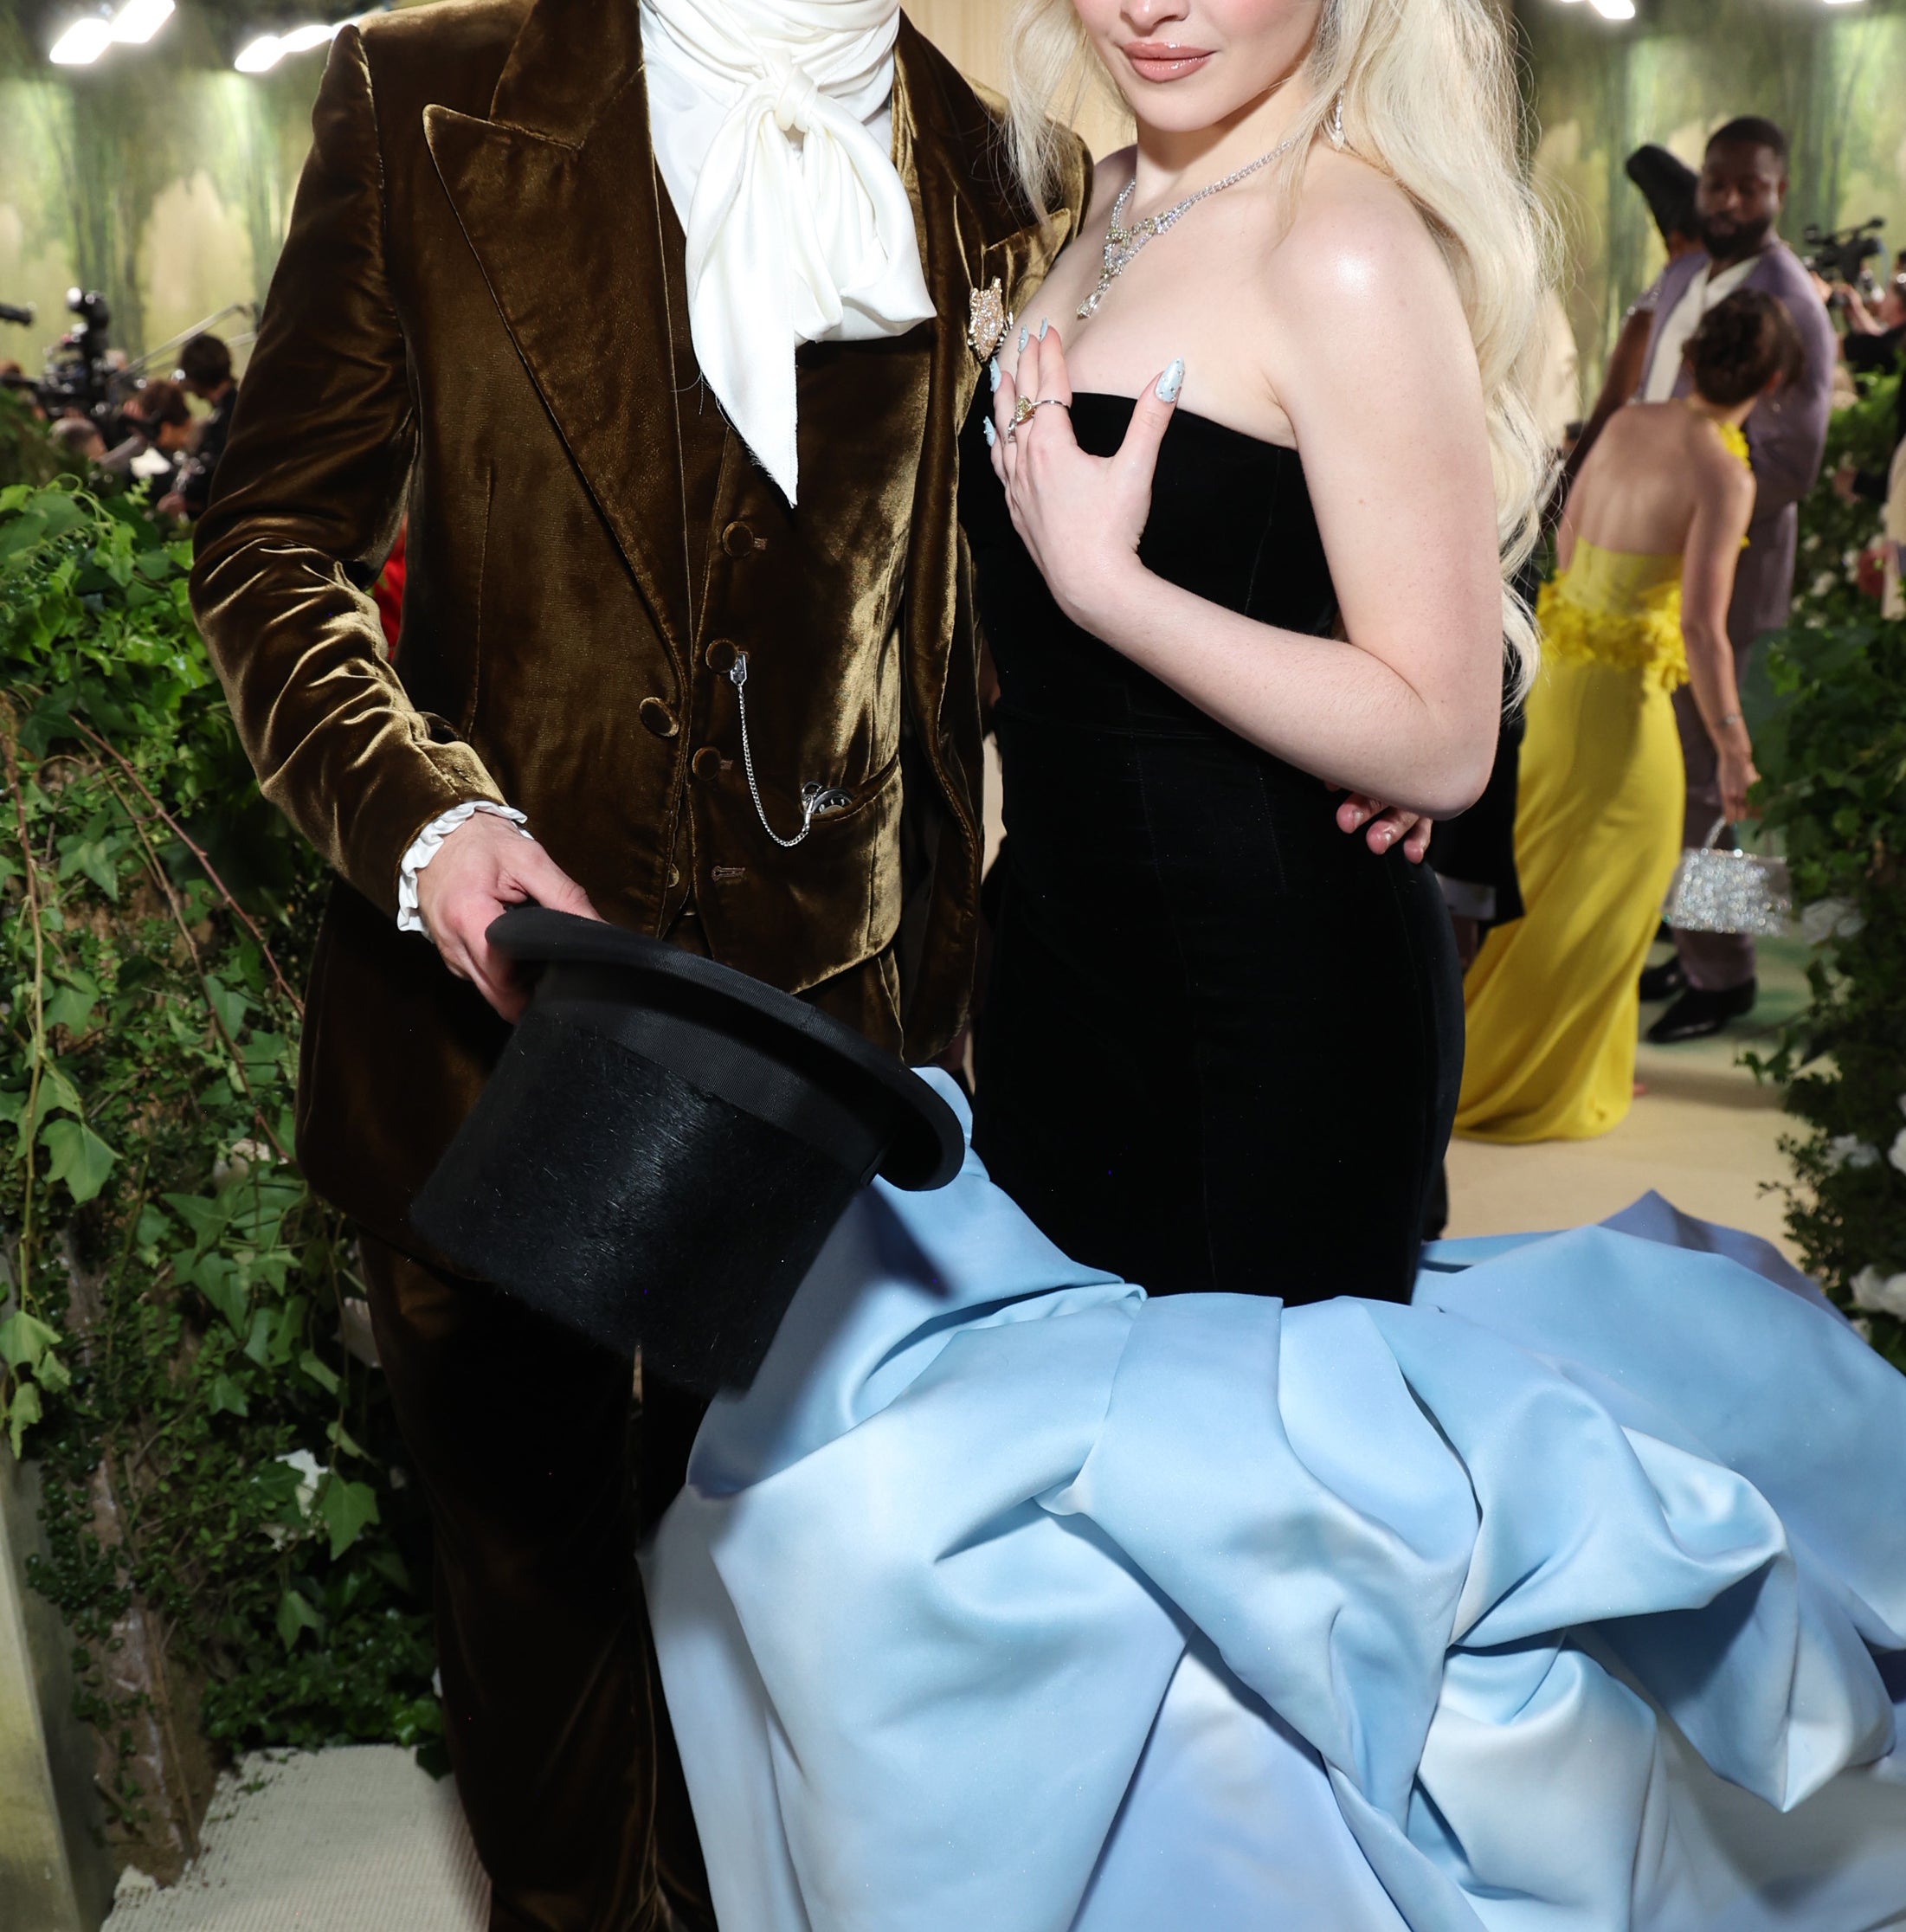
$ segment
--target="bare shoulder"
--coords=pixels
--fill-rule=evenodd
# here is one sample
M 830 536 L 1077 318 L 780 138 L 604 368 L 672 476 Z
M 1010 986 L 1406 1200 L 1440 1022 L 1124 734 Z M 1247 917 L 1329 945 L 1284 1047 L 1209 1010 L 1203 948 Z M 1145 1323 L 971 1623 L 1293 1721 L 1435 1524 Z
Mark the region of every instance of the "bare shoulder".
M 1444 295 L 1455 303 L 1455 284 L 1435 239 L 1411 198 L 1394 181 L 1370 164 L 1320 145 L 1309 161 L 1295 218 L 1266 262 L 1267 291 L 1275 308 L 1297 319 L 1301 313 L 1328 321 L 1333 328 L 1366 313 L 1375 326 L 1388 330 L 1400 312 L 1420 312 L 1426 299 Z

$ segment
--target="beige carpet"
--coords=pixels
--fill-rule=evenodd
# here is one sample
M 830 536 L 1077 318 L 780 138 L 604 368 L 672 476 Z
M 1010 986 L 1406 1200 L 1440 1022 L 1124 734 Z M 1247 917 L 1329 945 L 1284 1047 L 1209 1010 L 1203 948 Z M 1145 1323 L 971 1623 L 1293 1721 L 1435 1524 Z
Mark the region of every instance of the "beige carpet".
M 177 1886 L 161 1891 L 126 1874 L 105 1932 L 481 1932 L 487 1917 L 487 1888 L 449 1781 L 435 1782 L 403 1749 L 362 1746 L 314 1754 L 252 1755 L 222 1781 L 206 1823 L 203 1855 Z
M 1791 1178 L 1791 1166 L 1778 1143 L 1798 1124 L 1782 1112 L 1779 1092 L 1759 1085 L 1740 1059 L 1746 1049 L 1771 1050 L 1774 1028 L 1805 1004 L 1806 949 L 1797 942 L 1776 942 L 1761 949 L 1761 998 L 1754 1014 L 1716 1039 L 1665 1048 L 1641 1045 L 1637 1074 L 1648 1088 L 1619 1128 L 1598 1140 L 1507 1147 L 1458 1140 L 1449 1158 L 1452 1236 L 1565 1227 L 1600 1220 L 1653 1188 L 1687 1213 L 1761 1233 L 1799 1259 L 1786 1233 L 1780 1186 Z M 1644 1008 L 1645 1027 L 1662 1009 Z

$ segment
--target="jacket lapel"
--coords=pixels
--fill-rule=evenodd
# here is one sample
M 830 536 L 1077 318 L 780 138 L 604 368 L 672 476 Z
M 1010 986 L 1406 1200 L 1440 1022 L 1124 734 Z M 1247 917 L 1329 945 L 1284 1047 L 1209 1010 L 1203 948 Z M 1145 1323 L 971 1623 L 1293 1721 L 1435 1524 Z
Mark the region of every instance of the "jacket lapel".
M 656 173 L 653 165 L 637 10 L 633 0 L 537 0 L 517 41 L 485 120 L 435 105 L 425 110 L 425 130 L 435 167 L 518 353 L 651 608 L 658 628 L 685 674 L 692 631 L 681 451 L 672 382 L 673 357 Z

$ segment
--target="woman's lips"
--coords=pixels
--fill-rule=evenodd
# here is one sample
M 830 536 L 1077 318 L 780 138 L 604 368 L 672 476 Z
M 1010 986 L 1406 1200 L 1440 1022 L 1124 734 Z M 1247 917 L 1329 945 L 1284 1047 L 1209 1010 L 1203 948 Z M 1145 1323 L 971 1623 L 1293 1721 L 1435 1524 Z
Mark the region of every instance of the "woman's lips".
M 1168 43 L 1140 42 L 1128 44 L 1122 50 L 1135 72 L 1143 79 L 1155 82 L 1165 82 L 1182 78 L 1201 68 L 1212 57 L 1212 50 L 1179 46 Z

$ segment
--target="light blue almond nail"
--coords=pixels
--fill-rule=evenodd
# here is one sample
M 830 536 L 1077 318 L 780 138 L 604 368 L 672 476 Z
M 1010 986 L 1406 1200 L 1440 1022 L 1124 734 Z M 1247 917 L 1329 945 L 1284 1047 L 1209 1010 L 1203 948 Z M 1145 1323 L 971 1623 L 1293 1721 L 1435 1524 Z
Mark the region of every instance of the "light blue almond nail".
M 982 422 L 982 433 L 988 448 L 996 447 L 997 433 L 991 417 L 983 417 Z
M 1028 325 L 1021 325 L 1019 332 L 1017 346 L 1020 352 L 1024 353 L 1030 338 L 1030 330 Z
M 1182 390 L 1186 370 L 1184 359 L 1175 357 L 1157 382 L 1155 392 L 1158 399 L 1168 403 L 1175 403 Z
M 1039 338 L 1042 341 L 1046 338 L 1050 326 L 1049 319 L 1042 319 L 1038 332 Z
M 1001 372 L 996 355 L 989 359 L 988 369 L 991 389 L 996 394 L 1001 381 Z

